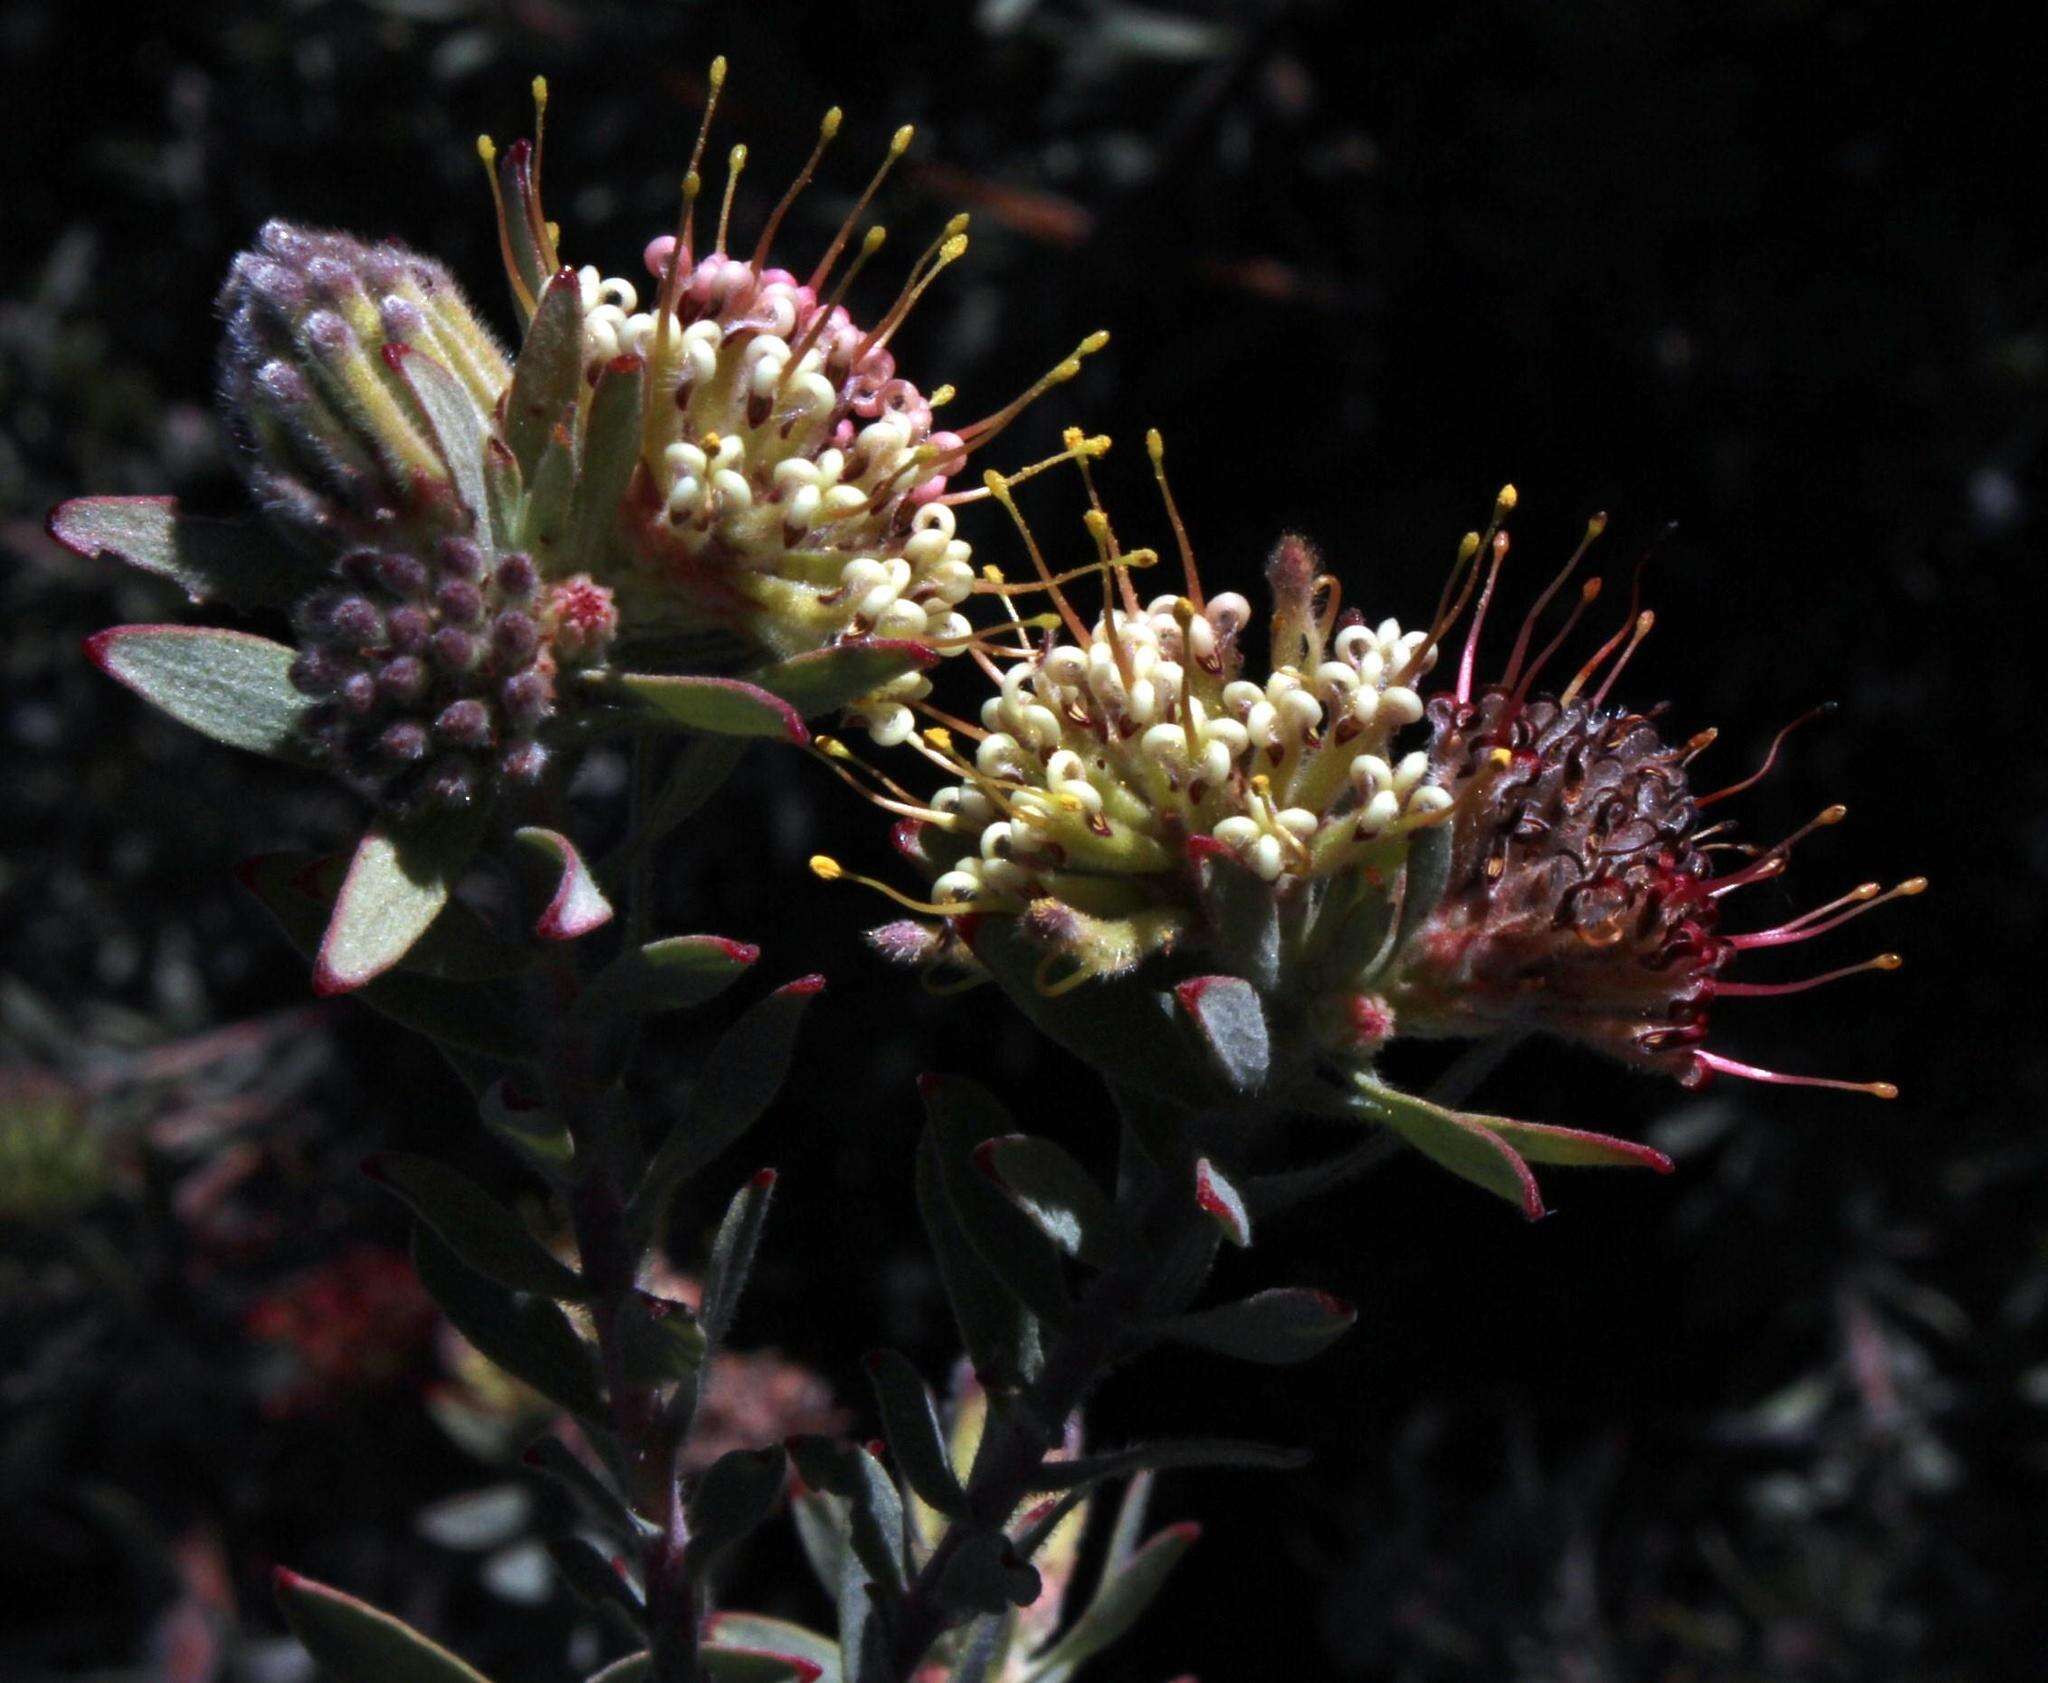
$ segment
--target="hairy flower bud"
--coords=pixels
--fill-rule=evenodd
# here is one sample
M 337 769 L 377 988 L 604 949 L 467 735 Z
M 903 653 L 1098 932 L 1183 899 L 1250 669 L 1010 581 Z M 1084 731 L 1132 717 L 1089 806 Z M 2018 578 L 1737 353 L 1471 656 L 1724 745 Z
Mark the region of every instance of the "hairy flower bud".
M 251 486 L 268 509 L 332 548 L 391 537 L 399 528 L 458 529 L 467 519 L 437 432 L 388 352 L 399 344 L 421 351 L 444 367 L 481 419 L 488 416 L 510 376 L 503 356 L 442 266 L 394 244 L 374 244 L 273 220 L 261 230 L 255 248 L 236 257 L 218 301 L 226 322 L 220 379 L 224 403 Z

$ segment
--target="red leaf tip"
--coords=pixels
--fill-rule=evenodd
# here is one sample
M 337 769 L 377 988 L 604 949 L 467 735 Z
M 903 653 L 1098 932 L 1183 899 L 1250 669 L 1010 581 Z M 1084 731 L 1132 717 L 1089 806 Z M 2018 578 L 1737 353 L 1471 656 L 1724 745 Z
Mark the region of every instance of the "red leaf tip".
M 778 1171 L 772 1167 L 764 1167 L 756 1172 L 751 1178 L 749 1184 L 753 1189 L 763 1191 L 770 1189 L 777 1183 Z
M 813 973 L 788 983 L 776 991 L 783 994 L 790 994 L 807 997 L 823 992 L 827 985 L 826 977 L 821 973 Z

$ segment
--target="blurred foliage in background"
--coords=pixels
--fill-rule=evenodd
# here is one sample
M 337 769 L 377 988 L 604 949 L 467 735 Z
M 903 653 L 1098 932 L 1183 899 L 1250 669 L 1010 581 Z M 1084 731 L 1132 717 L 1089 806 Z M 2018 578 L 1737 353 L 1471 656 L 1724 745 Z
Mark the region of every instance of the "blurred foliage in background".
M 1854 812 L 1764 896 L 1789 911 L 1864 878 L 1930 873 L 1936 891 L 1893 922 L 1907 971 L 1727 1017 L 1731 1050 L 1786 1067 L 1900 1080 L 1898 1105 L 1725 1088 L 1700 1099 L 1553 1053 L 1510 1060 L 1519 1113 L 1598 1127 L 1642 1123 L 1682 1164 L 1673 1182 L 1572 1180 L 1556 1218 L 1528 1230 L 1472 1191 L 1404 1163 L 1262 1239 L 1260 1273 L 1320 1281 L 1362 1304 L 1360 1330 L 1328 1359 L 1237 1399 L 1229 1430 L 1317 1446 L 1310 1476 L 1167 1480 L 1160 1506 L 1209 1522 L 1164 1608 L 1097 1675 L 1455 1680 L 1990 1680 L 2039 1674 L 2038 1555 L 2048 1479 L 2048 1053 L 2030 983 L 2043 942 L 2048 772 L 2028 729 L 2048 333 L 2026 60 L 1984 10 L 1761 0 L 1698 8 L 1526 0 L 1391 12 L 1338 0 L 578 3 L 574 0 L 226 0 L 128 15 L 16 0 L 0 16 L 9 121 L 0 306 L 0 1066 L 0 1675 L 285 1683 L 308 1674 L 268 1605 L 264 1569 L 281 1560 L 387 1604 L 513 1683 L 554 1679 L 594 1634 L 534 1553 L 535 1502 L 506 1459 L 529 1408 L 434 1322 L 356 1160 L 380 1141 L 447 1146 L 459 1093 L 431 1056 L 345 1002 L 323 1007 L 228 867 L 259 848 L 337 844 L 349 798 L 184 734 L 87 669 L 78 638 L 109 620 L 175 617 L 169 594 L 59 553 L 40 519 L 64 494 L 172 491 L 203 511 L 238 499 L 208 403 L 218 277 L 268 215 L 400 237 L 443 258 L 508 329 L 474 134 L 518 132 L 533 72 L 553 83 L 549 175 L 571 257 L 623 273 L 668 220 L 711 54 L 734 60 L 725 135 L 749 140 L 747 227 L 798 164 L 825 104 L 846 105 L 850 156 L 912 119 L 924 130 L 887 210 L 912 245 L 964 207 L 978 237 L 898 342 L 910 374 L 998 402 L 1098 324 L 1113 346 L 1017 431 L 1015 461 L 1075 421 L 1121 437 L 1103 478 L 1130 542 L 1160 535 L 1139 437 L 1158 423 L 1211 585 L 1244 588 L 1283 528 L 1309 533 L 1368 613 L 1418 617 L 1501 481 L 1521 486 L 1520 553 L 1561 555 L 1591 509 L 1613 511 L 1612 558 L 1647 549 L 1660 626 L 1628 680 L 1739 775 L 1783 719 L 1836 696 L 1753 808 L 1780 833 L 1837 797 Z M 911 1214 L 912 1074 L 967 1069 L 1081 1138 L 1097 1096 L 995 998 L 936 1002 L 861 950 L 861 904 L 801 869 L 819 844 L 866 869 L 887 856 L 873 815 L 795 757 L 756 754 L 663 884 L 662 927 L 715 926 L 844 983 L 810 1019 L 807 1067 L 754 1147 L 783 1169 L 781 1203 L 743 1329 L 765 1353 L 727 1381 L 734 1442 L 832 1421 L 869 1342 L 897 1342 L 943 1372 L 948 1323 Z M 1217 1424 L 1164 1358 L 1101 1402 L 1097 1435 Z M 752 1604 L 806 1614 L 788 1540 L 757 1551 L 738 1590 Z M 800 205 L 789 248 L 824 239 L 856 169 Z

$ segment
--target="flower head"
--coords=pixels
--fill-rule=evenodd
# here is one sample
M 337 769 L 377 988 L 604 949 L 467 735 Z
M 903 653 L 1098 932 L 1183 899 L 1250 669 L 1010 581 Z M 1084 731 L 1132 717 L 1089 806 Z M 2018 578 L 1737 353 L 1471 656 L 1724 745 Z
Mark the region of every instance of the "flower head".
M 841 302 L 855 276 L 886 240 L 880 224 L 855 231 L 914 132 L 900 128 L 851 213 L 806 275 L 776 265 L 773 254 L 780 228 L 842 125 L 838 108 L 825 113 L 813 153 L 747 249 L 733 249 L 732 208 L 747 149 L 734 145 L 714 228 L 699 227 L 700 168 L 725 69 L 722 58 L 712 65 L 709 102 L 686 174 L 678 225 L 646 243 L 641 283 L 588 267 L 566 271 L 540 201 L 541 143 L 482 144 L 499 202 L 508 275 L 523 313 L 540 311 L 549 285 L 572 286 L 588 379 L 628 357 L 645 369 L 638 466 L 626 495 L 615 584 L 633 632 L 724 632 L 771 660 L 867 638 L 912 640 L 954 654 L 972 634 L 959 608 L 982 585 L 956 527 L 949 480 L 1042 392 L 1071 378 L 1107 335 L 1093 335 L 1016 401 L 957 431 L 934 420 L 952 389 L 927 392 L 899 372 L 891 343 L 926 290 L 967 250 L 966 216 L 955 217 L 914 265 L 893 302 L 866 325 Z M 862 709 L 863 721 L 884 737 L 910 728 L 903 702 L 925 694 L 924 679 L 911 673 Z
M 1169 494 L 1166 503 L 1187 572 L 1184 593 L 1139 601 L 1129 574 L 1153 558 L 1121 551 L 1099 506 L 1087 517 L 1105 582 L 1102 613 L 1083 622 L 1018 520 L 1066 634 L 975 650 L 993 688 L 974 727 L 956 719 L 915 744 L 946 780 L 928 801 L 873 773 L 879 803 L 906 820 L 898 841 L 931 875 L 930 899 L 912 907 L 945 919 L 928 935 L 915 924 L 888 925 L 875 944 L 890 955 L 956 969 L 986 966 L 1034 995 L 1041 1018 L 1093 1038 L 1094 1053 L 1126 1070 L 1160 1066 L 1143 1029 L 1103 1031 L 1117 990 L 1165 988 L 1238 1090 L 1255 1083 L 1270 1100 L 1348 1109 L 1394 1126 L 1463 1173 L 1473 1128 L 1515 1173 L 1489 1183 L 1534 1200 L 1524 1159 L 1645 1162 L 1654 1157 L 1624 1143 L 1498 1119 L 1462 1117 L 1394 1092 L 1375 1070 L 1388 1042 L 1404 1035 L 1483 1037 L 1534 1029 L 1589 1046 L 1696 1086 L 1717 1073 L 1893 1096 L 1890 1085 L 1765 1072 L 1705 1049 L 1709 1008 L 1716 999 L 1800 991 L 1863 970 L 1892 970 L 1891 953 L 1798 984 L 1752 984 L 1726 973 L 1739 954 L 1824 935 L 1844 920 L 1926 885 L 1917 877 L 1881 894 L 1875 883 L 1792 922 L 1733 934 L 1722 926 L 1723 901 L 1747 886 L 1782 874 L 1793 845 L 1846 810 L 1830 806 L 1799 833 L 1767 849 L 1741 844 L 1702 814 L 1755 780 L 1696 795 L 1687 769 L 1714 733 L 1675 746 L 1661 733 L 1661 709 L 1637 711 L 1607 699 L 1654 617 L 1633 608 L 1621 627 L 1560 691 L 1538 687 L 1599 587 L 1597 578 L 1538 649 L 1545 614 L 1605 527 L 1603 515 L 1525 618 L 1500 678 L 1480 682 L 1477 658 L 1517 496 L 1504 490 L 1485 533 L 1469 533 L 1427 625 L 1373 624 L 1341 607 L 1339 585 L 1301 538 L 1282 538 L 1268 565 L 1270 655 L 1261 674 L 1252 666 L 1252 615 L 1242 597 L 1205 597 Z M 1453 681 L 1429 689 L 1446 636 L 1477 598 Z M 1090 985 L 1109 988 L 1097 1006 L 1047 1018 L 1044 1002 Z M 1037 958 L 1020 971 L 1011 930 Z

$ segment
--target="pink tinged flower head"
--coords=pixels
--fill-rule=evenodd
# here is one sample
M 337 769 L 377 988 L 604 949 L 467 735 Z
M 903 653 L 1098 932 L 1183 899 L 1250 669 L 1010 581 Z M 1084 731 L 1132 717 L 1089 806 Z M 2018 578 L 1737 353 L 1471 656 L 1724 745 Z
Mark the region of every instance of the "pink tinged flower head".
M 641 455 L 625 509 L 626 559 L 616 583 L 633 629 L 721 630 L 778 659 L 865 637 L 914 640 L 957 654 L 973 634 L 959 608 L 981 586 L 952 505 L 982 492 L 951 493 L 950 481 L 1039 394 L 1068 379 L 1107 336 L 1095 334 L 1023 396 L 980 421 L 951 430 L 934 419 L 952 388 L 928 392 L 899 372 L 892 343 L 920 298 L 967 249 L 966 216 L 956 217 L 913 265 L 893 301 L 873 317 L 858 317 L 842 299 L 887 236 L 862 218 L 914 135 L 900 128 L 852 212 L 805 274 L 778 265 L 772 255 L 781 227 L 842 125 L 837 108 L 825 114 L 813 153 L 748 245 L 736 245 L 732 211 L 747 148 L 734 145 L 715 219 L 704 204 L 700 169 L 725 69 L 717 60 L 675 230 L 647 242 L 639 281 L 579 268 L 584 364 L 592 376 L 622 356 L 637 357 L 647 372 Z M 541 210 L 539 141 L 484 155 L 494 167 L 509 274 L 523 310 L 536 307 L 536 278 L 561 269 L 552 229 Z M 907 735 L 926 683 L 914 674 L 864 709 L 861 720 L 882 737 Z
M 1628 618 L 1557 693 L 1536 686 L 1578 619 L 1577 610 L 1538 648 L 1543 611 L 1586 554 L 1584 543 L 1525 618 L 1499 680 L 1477 678 L 1484 619 L 1509 548 L 1498 517 L 1482 543 L 1468 539 L 1458 611 L 1484 572 L 1453 690 L 1429 700 L 1430 778 L 1454 795 L 1445 891 L 1388 976 L 1387 993 L 1407 1034 L 1474 1036 L 1522 1028 L 1554 1033 L 1698 1087 L 1717 1074 L 1895 1097 L 1892 1084 L 1779 1074 L 1739 1063 L 1704 1046 L 1715 1000 L 1790 994 L 1865 971 L 1892 971 L 1901 963 L 1893 952 L 1797 981 L 1759 984 L 1727 974 L 1743 953 L 1819 937 L 1881 902 L 1922 892 L 1925 878 L 1911 878 L 1888 892 L 1871 883 L 1776 928 L 1738 933 L 1724 926 L 1724 904 L 1741 890 L 1784 874 L 1797 843 L 1845 818 L 1847 808 L 1832 804 L 1787 839 L 1763 848 L 1736 840 L 1732 821 L 1708 821 L 1707 810 L 1746 789 L 1774 765 L 1793 726 L 1780 733 L 1758 774 L 1704 796 L 1692 790 L 1690 766 L 1716 739 L 1710 729 L 1679 745 L 1664 738 L 1660 706 L 1642 711 L 1606 699 L 1655 618 L 1632 603 Z M 1579 590 L 1581 609 L 1598 597 L 1597 580 Z M 1606 524 L 1597 516 L 1587 532 L 1589 544 Z

